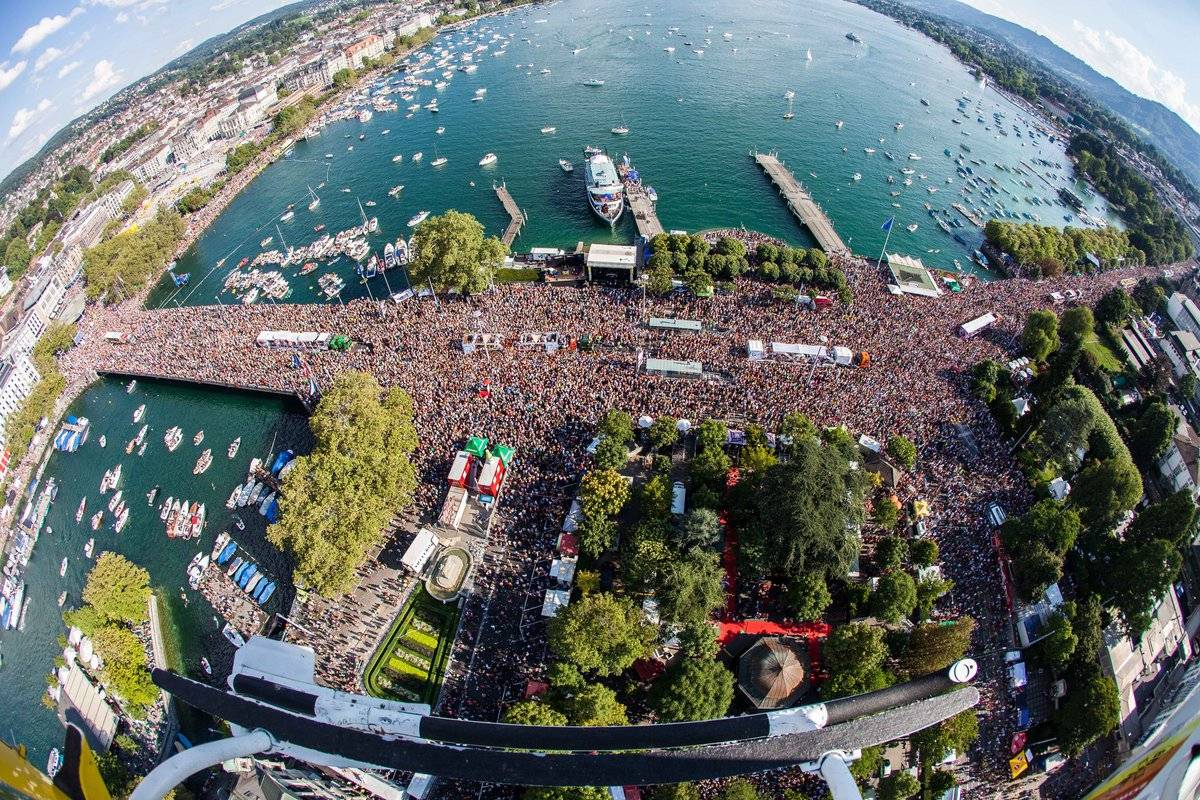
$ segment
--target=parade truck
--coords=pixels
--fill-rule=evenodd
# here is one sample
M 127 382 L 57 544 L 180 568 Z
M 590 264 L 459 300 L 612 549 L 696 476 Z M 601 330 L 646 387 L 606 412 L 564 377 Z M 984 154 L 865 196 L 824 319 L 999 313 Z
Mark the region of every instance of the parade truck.
M 868 353 L 864 351 L 857 352 L 842 346 L 836 346 L 832 348 L 832 353 L 835 363 L 840 366 L 852 366 L 864 368 L 870 365 L 870 357 Z

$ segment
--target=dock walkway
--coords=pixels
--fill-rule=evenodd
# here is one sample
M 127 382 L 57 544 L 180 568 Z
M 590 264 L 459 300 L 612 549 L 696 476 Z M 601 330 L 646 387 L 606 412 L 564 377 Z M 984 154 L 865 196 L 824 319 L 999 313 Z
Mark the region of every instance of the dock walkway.
M 789 208 L 817 241 L 820 248 L 829 254 L 842 254 L 849 253 L 849 249 L 834 229 L 833 223 L 804 187 L 774 154 L 751 153 L 757 163 L 778 188 L 781 195 L 787 202 Z
M 648 239 L 665 231 L 657 216 L 656 209 L 648 194 L 646 187 L 640 176 L 632 165 L 618 165 L 618 173 L 623 185 L 628 206 L 634 220 L 639 235 Z
M 510 217 L 510 222 L 501 238 L 505 245 L 511 247 L 527 219 L 526 215 L 519 207 L 507 189 L 506 183 L 497 184 L 493 183 L 493 189 Z

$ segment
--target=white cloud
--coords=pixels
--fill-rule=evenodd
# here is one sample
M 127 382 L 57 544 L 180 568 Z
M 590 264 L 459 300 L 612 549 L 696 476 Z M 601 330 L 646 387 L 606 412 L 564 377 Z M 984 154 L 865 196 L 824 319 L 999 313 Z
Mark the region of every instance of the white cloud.
M 236 4 L 239 0 L 218 0 L 220 1 L 210 7 L 210 10 L 218 12 L 226 9 Z
M 8 134 L 9 141 L 15 139 L 22 134 L 37 117 L 51 108 L 53 104 L 50 100 L 44 98 L 33 109 L 19 108 L 15 113 Z
M 1073 20 L 1074 52 L 1095 69 L 1111 77 L 1127 89 L 1143 97 L 1160 102 L 1180 115 L 1194 128 L 1200 131 L 1200 104 L 1190 102 L 1187 82 L 1169 70 L 1161 67 L 1129 40 L 1107 29 L 1102 31 L 1090 28 L 1078 20 Z
M 75 70 L 81 65 L 81 61 L 73 61 L 61 67 L 57 74 L 58 79 L 62 79 Z
M 174 50 L 175 54 L 181 54 L 191 49 L 194 45 L 194 39 L 190 38 L 186 38 L 179 43 Z
M 122 11 L 116 15 L 115 20 L 117 23 L 122 24 L 129 20 L 129 16 L 126 12 Z
M 26 29 L 12 48 L 12 52 L 28 52 L 54 33 L 66 26 L 74 17 L 83 12 L 82 7 L 76 7 L 67 15 L 56 15 L 52 17 L 44 17 L 38 22 Z
M 65 51 L 54 47 L 48 47 L 36 60 L 34 68 L 35 72 L 40 72 L 63 55 Z
M 114 87 L 120 83 L 122 73 L 114 68 L 111 61 L 103 59 L 94 66 L 92 81 L 86 86 L 80 98 L 86 101 Z
M 10 67 L 8 61 L 0 62 L 0 91 L 10 86 L 24 70 L 27 64 L 25 60 L 17 62 Z

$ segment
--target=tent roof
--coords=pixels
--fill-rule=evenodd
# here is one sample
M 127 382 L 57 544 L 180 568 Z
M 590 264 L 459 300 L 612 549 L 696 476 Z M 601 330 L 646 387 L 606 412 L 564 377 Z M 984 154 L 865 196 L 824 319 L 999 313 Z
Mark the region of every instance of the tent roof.
M 784 708 L 791 705 L 808 689 L 810 668 L 808 654 L 804 646 L 797 640 L 780 637 L 764 637 L 743 654 L 739 660 L 738 673 L 739 688 L 757 708 L 764 709 Z
M 469 453 L 475 456 L 482 457 L 485 455 L 489 441 L 485 438 L 476 436 L 469 439 L 464 449 Z

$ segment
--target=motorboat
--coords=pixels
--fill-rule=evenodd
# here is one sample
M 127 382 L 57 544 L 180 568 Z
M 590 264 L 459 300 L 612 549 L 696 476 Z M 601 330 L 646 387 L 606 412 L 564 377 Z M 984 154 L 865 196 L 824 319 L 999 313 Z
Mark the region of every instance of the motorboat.
M 66 571 L 68 567 L 69 562 L 67 557 L 64 557 L 60 563 L 60 568 L 59 573 L 61 577 L 65 576 Z
M 174 501 L 174 497 L 168 497 L 164 502 L 160 510 L 160 520 L 166 520 L 171 510 Z
M 495 164 L 497 162 L 498 158 L 496 154 L 488 152 L 479 162 L 479 166 L 487 166 Z
M 89 538 L 84 547 L 83 551 L 85 555 L 88 559 L 92 558 L 94 552 L 95 538 Z
M 625 202 L 624 191 L 613 162 L 606 154 L 598 153 L 589 157 L 585 163 L 585 182 L 588 201 L 593 212 L 611 225 L 616 223 L 623 211 Z
M 104 513 L 102 509 L 93 515 L 90 522 L 92 530 L 98 530 L 102 523 Z
M 222 629 L 222 635 L 236 648 L 240 648 L 246 644 L 244 637 L 228 623 Z
M 198 458 L 193 470 L 193 474 L 196 475 L 202 474 L 208 469 L 212 462 L 212 453 L 211 448 L 206 448 Z
M 574 167 L 572 162 L 566 159 L 559 159 L 558 163 L 560 167 L 564 172 L 568 173 L 573 172 Z
M 81 522 L 86 510 L 87 499 L 85 495 L 81 500 L 76 512 L 75 519 L 76 523 Z
M 194 446 L 199 446 L 204 438 L 204 432 L 201 428 L 194 436 L 193 441 Z
M 230 460 L 236 457 L 241 441 L 241 437 L 239 436 L 232 441 L 229 446 L 227 452 L 227 456 Z
M 146 408 L 145 404 L 142 404 L 137 407 L 133 413 L 132 418 L 134 424 L 140 422 L 144 415 Z
M 540 129 L 540 134 L 552 134 L 556 132 L 556 126 L 545 126 Z
M 407 222 L 408 227 L 416 227 L 427 218 L 431 213 L 427 210 L 422 210 L 409 219 L 408 224 Z
M 294 211 L 289 210 L 283 214 L 280 218 L 280 222 L 288 222 L 292 220 L 295 215 Z
M 448 162 L 448 158 L 439 156 L 431 162 L 431 166 L 436 167 L 442 166 Z

